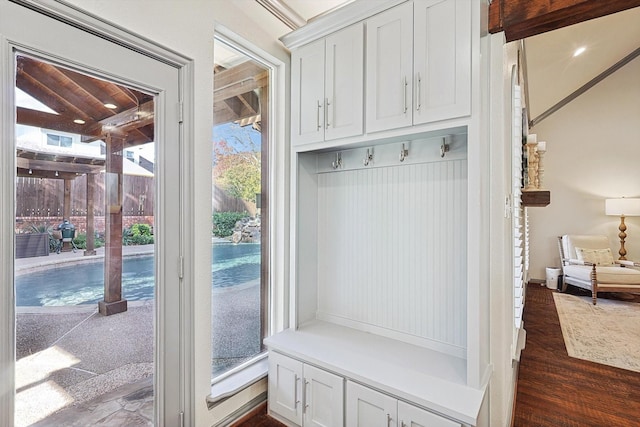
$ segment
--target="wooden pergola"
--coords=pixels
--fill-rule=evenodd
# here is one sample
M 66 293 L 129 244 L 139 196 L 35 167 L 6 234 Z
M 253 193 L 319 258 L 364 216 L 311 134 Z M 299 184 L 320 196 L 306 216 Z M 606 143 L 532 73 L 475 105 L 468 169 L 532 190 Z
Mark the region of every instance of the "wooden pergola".
M 17 177 L 35 177 L 64 180 L 63 217 L 71 217 L 71 182 L 78 177 L 87 175 L 87 248 L 84 255 L 95 254 L 94 204 L 95 174 L 105 172 L 105 188 L 111 192 L 105 198 L 105 285 L 104 300 L 99 303 L 99 311 L 106 316 L 127 310 L 127 302 L 122 297 L 122 254 L 123 150 L 154 141 L 154 100 L 153 95 L 115 83 L 89 76 L 66 67 L 27 56 L 18 56 L 17 61 L 16 86 L 58 114 L 18 107 L 16 113 L 17 124 L 80 135 L 82 142 L 103 141 L 106 149 L 104 159 L 44 152 L 23 148 L 17 150 Z M 214 125 L 235 121 L 243 125 L 251 124 L 258 127 L 263 118 L 260 106 L 268 101 L 268 91 L 258 90 L 268 85 L 268 70 L 249 60 L 229 68 L 215 66 L 214 111 Z
M 16 86 L 58 114 L 18 107 L 16 113 L 16 123 L 24 125 L 81 135 L 82 142 L 105 141 L 105 158 L 94 158 L 45 152 L 28 149 L 17 149 L 17 176 L 64 180 L 63 216 L 69 219 L 71 212 L 71 182 L 79 176 L 87 175 L 87 248 L 85 255 L 95 254 L 94 227 L 94 209 L 95 175 L 104 170 L 110 193 L 105 199 L 105 271 L 104 300 L 99 302 L 99 311 L 106 316 L 127 310 L 127 301 L 122 298 L 122 257 L 123 149 L 154 141 L 154 104 L 152 95 L 117 84 L 92 77 L 61 66 L 25 56 L 17 56 Z

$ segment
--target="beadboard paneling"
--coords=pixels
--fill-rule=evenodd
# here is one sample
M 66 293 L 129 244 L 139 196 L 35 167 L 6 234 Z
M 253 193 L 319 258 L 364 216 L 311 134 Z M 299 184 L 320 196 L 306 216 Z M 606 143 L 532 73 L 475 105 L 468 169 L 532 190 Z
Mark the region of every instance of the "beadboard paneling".
M 464 357 L 466 345 L 466 262 L 467 168 L 466 159 L 445 159 L 432 162 L 338 171 L 318 175 L 318 318 L 396 338 Z

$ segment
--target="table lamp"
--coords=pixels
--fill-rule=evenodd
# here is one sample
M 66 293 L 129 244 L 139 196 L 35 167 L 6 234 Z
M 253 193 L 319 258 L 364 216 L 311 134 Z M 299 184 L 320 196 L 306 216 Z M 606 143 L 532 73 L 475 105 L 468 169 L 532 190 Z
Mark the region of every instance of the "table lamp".
M 626 256 L 627 252 L 624 246 L 625 240 L 627 236 L 625 232 L 627 228 L 624 221 L 625 216 L 640 216 L 640 198 L 618 198 L 614 199 L 605 199 L 605 211 L 606 215 L 620 216 L 621 221 L 619 228 L 620 232 L 618 235 L 620 239 L 619 260 L 626 260 Z

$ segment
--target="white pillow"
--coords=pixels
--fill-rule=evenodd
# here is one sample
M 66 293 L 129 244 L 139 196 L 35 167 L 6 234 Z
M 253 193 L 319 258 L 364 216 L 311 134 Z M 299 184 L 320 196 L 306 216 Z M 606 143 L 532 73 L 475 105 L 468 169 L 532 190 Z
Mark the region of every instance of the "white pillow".
M 595 249 L 581 248 L 575 247 L 578 261 L 587 262 L 600 266 L 604 266 L 613 265 L 614 263 L 613 257 L 610 248 L 602 249 Z

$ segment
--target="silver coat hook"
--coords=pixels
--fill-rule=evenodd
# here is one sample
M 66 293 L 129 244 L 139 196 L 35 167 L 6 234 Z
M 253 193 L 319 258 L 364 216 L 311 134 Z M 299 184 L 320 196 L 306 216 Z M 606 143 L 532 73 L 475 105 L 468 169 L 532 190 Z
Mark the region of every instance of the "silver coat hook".
M 443 141 L 440 147 L 440 155 L 442 158 L 446 155 L 444 154 L 449 151 L 449 143 L 448 145 L 445 141 L 447 140 L 444 138 L 443 137 Z
M 408 157 L 409 152 L 407 148 L 405 148 L 405 144 L 403 143 L 399 158 L 400 162 L 404 162 L 405 158 Z
M 342 161 L 341 152 L 336 152 L 336 158 L 332 163 L 332 167 L 334 170 L 340 168 L 342 165 Z
M 369 149 L 368 147 L 366 154 L 366 155 L 363 161 L 364 166 L 368 166 L 373 160 L 373 148 Z

